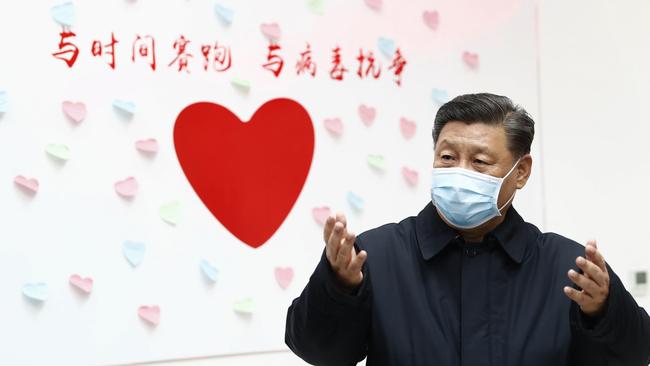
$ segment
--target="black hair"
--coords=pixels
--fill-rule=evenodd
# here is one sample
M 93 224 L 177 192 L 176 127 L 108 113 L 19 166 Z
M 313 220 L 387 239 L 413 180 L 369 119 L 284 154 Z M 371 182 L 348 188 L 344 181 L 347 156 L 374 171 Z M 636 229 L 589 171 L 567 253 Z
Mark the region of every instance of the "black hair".
M 432 136 L 435 145 L 444 126 L 451 121 L 458 121 L 468 123 L 483 123 L 491 125 L 500 125 L 504 127 L 510 152 L 517 158 L 529 153 L 534 135 L 534 122 L 525 109 L 515 104 L 508 97 L 487 93 L 461 95 L 442 105 L 436 114 Z

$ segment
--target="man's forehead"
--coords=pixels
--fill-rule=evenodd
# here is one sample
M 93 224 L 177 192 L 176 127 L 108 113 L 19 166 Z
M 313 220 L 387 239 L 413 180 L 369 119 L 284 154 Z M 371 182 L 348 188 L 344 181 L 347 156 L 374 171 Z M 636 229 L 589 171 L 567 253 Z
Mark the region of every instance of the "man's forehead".
M 482 150 L 490 150 L 499 149 L 499 146 L 493 146 L 499 144 L 506 143 L 505 132 L 502 126 L 497 124 L 489 124 L 478 122 L 469 124 L 464 122 L 454 121 L 450 121 L 442 130 L 438 140 L 437 145 L 441 145 L 458 146 L 463 145 Z

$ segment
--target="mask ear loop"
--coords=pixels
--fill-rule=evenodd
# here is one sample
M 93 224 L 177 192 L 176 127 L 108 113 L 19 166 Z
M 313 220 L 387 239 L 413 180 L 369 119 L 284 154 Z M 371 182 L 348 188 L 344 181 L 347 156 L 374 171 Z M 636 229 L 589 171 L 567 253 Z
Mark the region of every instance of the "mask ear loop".
M 504 205 L 502 205 L 499 209 L 498 207 L 499 215 L 502 216 L 501 210 L 504 208 L 513 201 L 514 197 L 516 193 L 516 189 L 511 196 Z M 513 166 L 509 172 L 503 177 L 501 182 L 502 182 L 512 173 L 519 163 L 523 157 L 522 155 Z

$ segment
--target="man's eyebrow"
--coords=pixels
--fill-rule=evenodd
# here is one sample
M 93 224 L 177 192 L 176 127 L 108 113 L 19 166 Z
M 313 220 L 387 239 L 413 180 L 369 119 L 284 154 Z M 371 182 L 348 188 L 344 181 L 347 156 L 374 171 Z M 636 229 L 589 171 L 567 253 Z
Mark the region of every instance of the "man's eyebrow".
M 480 153 L 492 154 L 493 152 L 488 145 L 480 144 L 474 144 L 476 145 L 472 145 L 472 150 L 473 150 Z M 446 138 L 442 140 L 438 143 L 441 145 L 445 144 L 450 146 L 451 147 L 455 147 L 461 144 L 455 140 L 451 140 Z

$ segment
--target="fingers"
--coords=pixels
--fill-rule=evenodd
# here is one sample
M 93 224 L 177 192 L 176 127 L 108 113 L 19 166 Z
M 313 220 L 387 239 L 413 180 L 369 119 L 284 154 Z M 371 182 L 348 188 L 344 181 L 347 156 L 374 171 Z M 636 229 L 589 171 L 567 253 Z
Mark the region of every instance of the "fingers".
M 352 233 L 347 233 L 347 229 L 345 234 L 340 242 L 340 247 L 337 254 L 336 259 L 335 267 L 343 269 L 348 269 L 350 263 L 352 259 L 352 254 L 354 250 L 353 246 L 356 239 L 356 235 Z
M 568 273 L 569 279 L 578 286 L 585 292 L 590 295 L 598 293 L 599 289 L 600 289 L 598 284 L 590 278 L 571 269 Z
M 336 222 L 333 226 L 331 233 L 327 241 L 326 248 L 326 252 L 328 258 L 333 265 L 337 259 L 338 253 L 340 249 L 342 239 L 345 234 L 345 229 L 340 222 Z
M 576 262 L 577 266 L 582 270 L 587 277 L 593 280 L 596 284 L 600 286 L 609 285 L 608 280 L 608 276 L 602 270 L 602 269 L 593 262 L 582 257 L 577 257 Z
M 581 307 L 591 300 L 590 296 L 583 291 L 579 291 L 573 288 L 566 286 L 563 288 L 565 295 L 577 303 Z
M 349 267 L 350 271 L 355 272 L 360 272 L 367 258 L 367 251 L 363 250 L 361 251 L 355 255 L 351 262 Z
M 336 221 L 342 223 L 344 228 L 348 227 L 347 226 L 347 221 L 345 215 L 341 213 L 337 213 L 336 216 Z
M 328 258 L 334 260 L 338 251 L 339 245 L 328 245 L 333 234 L 336 223 L 340 222 L 343 228 L 345 228 L 347 224 L 345 216 L 341 213 L 337 213 L 336 216 L 332 216 L 328 217 L 325 223 L 323 233 L 323 237 L 326 244 L 326 253 Z M 340 238 L 335 242 L 339 244 Z
M 602 254 L 597 248 L 595 240 L 591 240 L 587 242 L 585 250 L 586 255 L 587 259 L 591 261 L 597 265 L 603 272 L 607 273 L 606 263 Z
M 343 224 L 343 228 L 347 226 L 347 221 L 344 214 L 338 213 L 337 212 L 336 216 L 329 216 L 325 222 L 323 234 L 324 234 L 324 239 L 325 243 L 327 243 L 332 233 L 332 231 L 336 222 L 340 222 Z
M 598 251 L 596 241 L 590 239 L 585 246 L 585 257 L 580 256 L 576 258 L 576 265 L 582 270 L 582 274 L 572 269 L 568 273 L 569 278 L 580 290 L 567 286 L 563 288 L 565 295 L 578 304 L 583 312 L 588 315 L 598 314 L 603 308 L 609 294 L 609 276 L 603 255 Z
M 331 235 L 336 221 L 334 217 L 331 216 L 327 218 L 327 219 L 324 226 L 324 232 L 323 230 L 324 240 L 326 244 L 328 242 Z

